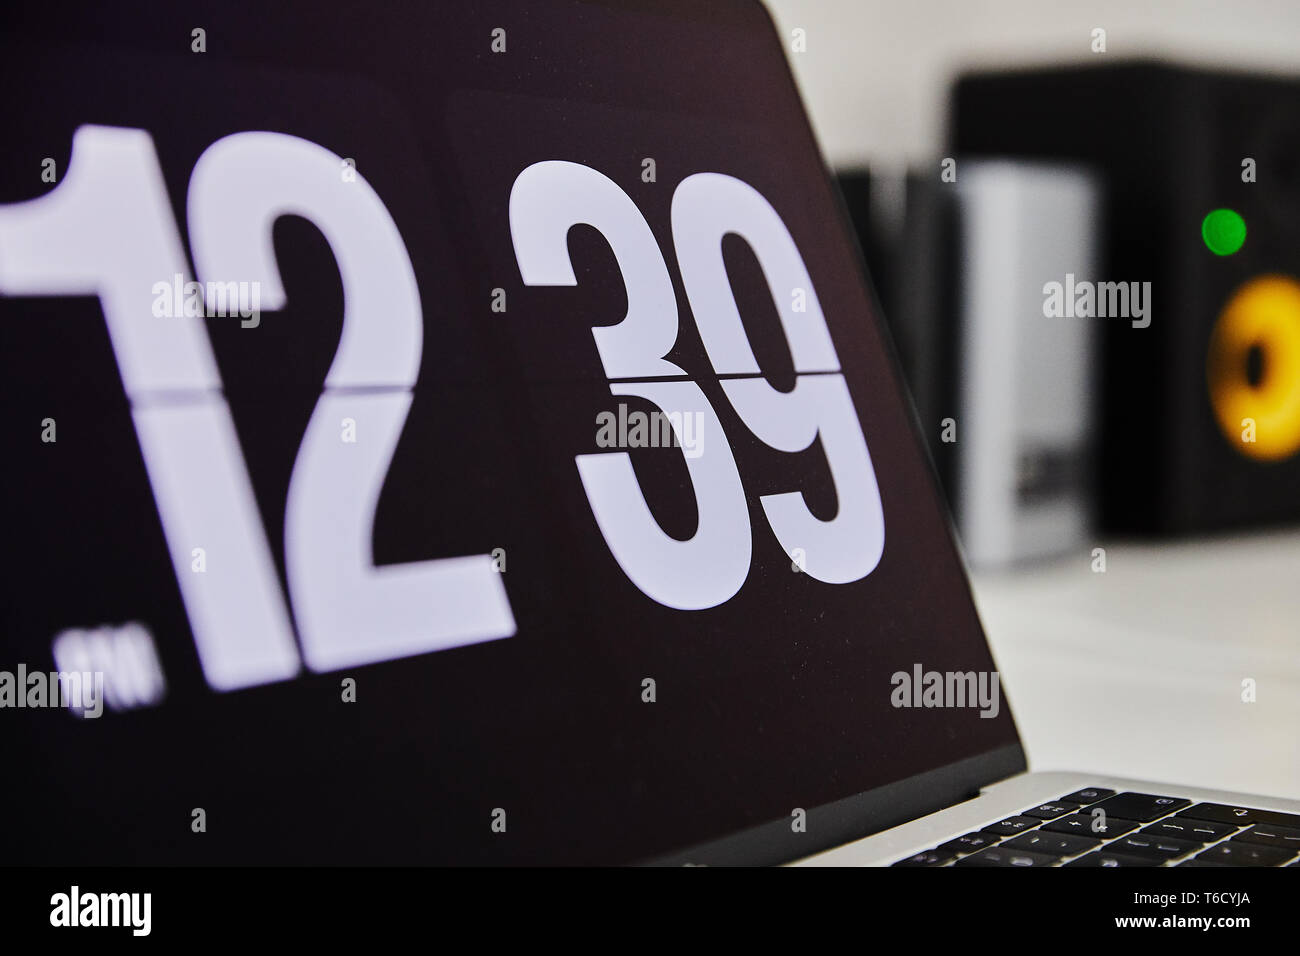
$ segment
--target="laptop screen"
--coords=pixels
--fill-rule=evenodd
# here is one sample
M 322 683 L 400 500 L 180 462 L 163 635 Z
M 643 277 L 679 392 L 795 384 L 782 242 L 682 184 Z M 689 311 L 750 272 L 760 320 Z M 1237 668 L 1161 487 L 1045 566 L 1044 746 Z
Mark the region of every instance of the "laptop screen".
M 1017 744 L 958 558 L 858 261 L 785 62 L 784 37 L 757 4 L 529 2 L 479 5 L 289 3 L 179 12 L 163 2 L 59 14 L 7 8 L 3 60 L 9 95 L 0 100 L 0 399 L 11 429 L 0 486 L 6 581 L 0 601 L 0 706 L 12 779 L 1 795 L 10 860 L 59 863 L 190 862 L 612 863 L 651 859 L 766 824 L 806 833 L 800 814 Z

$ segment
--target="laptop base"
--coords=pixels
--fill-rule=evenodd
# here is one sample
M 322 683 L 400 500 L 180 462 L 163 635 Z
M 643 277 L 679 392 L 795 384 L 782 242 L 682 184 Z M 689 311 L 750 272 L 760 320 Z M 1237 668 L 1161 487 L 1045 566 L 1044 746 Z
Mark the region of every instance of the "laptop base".
M 795 865 L 828 866 L 946 865 L 1075 866 L 1263 865 L 1300 865 L 1300 801 L 1070 772 L 1022 773 L 984 788 L 978 797 L 878 834 L 797 861 Z

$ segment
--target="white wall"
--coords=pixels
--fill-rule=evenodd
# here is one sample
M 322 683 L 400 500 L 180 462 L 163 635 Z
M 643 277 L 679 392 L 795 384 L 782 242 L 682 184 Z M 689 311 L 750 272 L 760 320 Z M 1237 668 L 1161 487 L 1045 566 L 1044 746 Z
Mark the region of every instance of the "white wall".
M 824 151 L 834 165 L 848 165 L 869 161 L 888 168 L 932 159 L 941 149 L 947 86 L 956 69 L 971 66 L 1000 66 L 1095 58 L 1090 49 L 1092 28 L 1107 30 L 1107 58 L 1158 55 L 1192 63 L 1300 74 L 1300 0 L 993 0 L 766 0 L 789 48 L 792 29 L 806 30 L 807 52 L 789 54 Z

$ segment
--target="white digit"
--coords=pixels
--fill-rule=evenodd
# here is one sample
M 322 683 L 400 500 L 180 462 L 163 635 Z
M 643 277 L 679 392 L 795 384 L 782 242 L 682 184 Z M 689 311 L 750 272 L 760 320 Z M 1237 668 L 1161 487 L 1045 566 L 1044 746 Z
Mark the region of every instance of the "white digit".
M 684 416 L 698 416 L 707 437 L 702 455 L 684 458 L 698 502 L 698 529 L 688 543 L 665 535 L 651 513 L 642 494 L 629 457 L 626 453 L 578 455 L 575 461 L 599 527 L 619 565 L 638 588 L 655 601 L 676 609 L 693 610 L 717 606 L 732 597 L 743 585 L 750 567 L 752 540 L 747 506 L 732 452 L 706 396 L 693 381 L 612 383 L 611 394 L 640 396 L 667 412 L 679 412 Z
M 53 191 L 33 200 L 0 207 L 0 279 L 5 293 L 13 295 L 98 295 L 125 390 L 129 398 L 164 397 L 170 392 L 217 391 L 221 383 L 201 319 L 176 316 L 162 318 L 152 315 L 153 286 L 157 281 L 171 285 L 174 275 L 188 270 L 151 136 L 144 130 L 85 125 L 74 132 L 71 160 L 62 180 Z
M 523 282 L 531 286 L 575 286 L 577 281 L 569 255 L 567 234 L 574 225 L 589 224 L 602 234 L 613 251 L 626 287 L 628 313 L 617 325 L 593 327 L 593 335 L 608 379 L 684 375 L 681 368 L 662 358 L 674 345 L 678 332 L 676 300 L 670 276 L 653 233 L 633 201 L 616 183 L 592 168 L 566 161 L 545 161 L 530 166 L 520 173 L 512 188 L 509 205 L 510 224 L 514 247 Z
M 778 310 L 798 377 L 794 391 L 781 393 L 759 377 L 723 381 L 723 388 L 747 427 L 763 442 L 785 452 L 802 451 L 820 436 L 839 504 L 836 517 L 826 522 L 814 516 L 798 491 L 761 497 L 771 527 L 787 553 L 798 547 L 806 554 L 806 574 L 828 583 L 847 583 L 864 577 L 876 568 L 884 548 L 884 519 L 877 481 L 857 415 L 842 374 L 803 374 L 836 371 L 840 367 L 826 323 L 801 254 L 777 212 L 759 192 L 737 178 L 713 173 L 688 176 L 676 189 L 672 203 L 672 230 L 684 286 L 712 364 L 718 373 L 758 375 L 759 369 L 735 302 L 721 253 L 722 237 L 734 233 L 749 244 L 760 264 Z M 794 290 L 802 291 L 805 311 L 793 311 Z
M 777 450 L 794 453 L 807 448 L 820 435 L 839 503 L 835 518 L 825 522 L 810 513 L 801 491 L 764 495 L 760 499 L 771 528 L 787 553 L 801 547 L 805 554 L 804 572 L 830 585 L 848 583 L 869 575 L 880 561 L 884 543 L 884 520 L 876 477 L 857 415 L 842 375 L 800 375 L 791 394 L 777 392 L 762 378 L 724 380 L 723 388 L 747 427 L 761 440 Z
M 87 125 L 76 130 L 68 171 L 54 191 L 34 200 L 0 207 L 0 292 L 12 295 L 98 295 L 102 308 L 205 677 L 212 688 L 227 690 L 289 678 L 300 670 L 292 632 L 217 371 L 201 318 L 153 316 L 153 286 L 189 272 L 152 141 L 146 131 Z M 202 546 L 209 555 L 205 574 L 191 571 L 191 550 Z
M 249 132 L 224 137 L 205 150 L 192 173 L 188 202 L 192 247 L 198 272 L 210 281 L 253 281 L 262 284 L 262 301 L 272 310 L 283 307 L 285 294 L 274 254 L 271 229 L 279 216 L 296 214 L 308 219 L 323 232 L 337 261 L 344 287 L 344 318 L 339 347 L 300 448 L 291 479 L 285 518 L 286 562 L 288 581 L 306 664 L 319 672 L 512 636 L 516 629 L 502 578 L 487 554 L 375 567 L 371 542 L 375 508 L 410 405 L 422 347 L 422 310 L 413 270 L 403 240 L 381 199 L 358 172 L 355 181 L 340 186 L 337 175 L 342 158 L 314 143 L 281 133 Z M 344 417 L 356 419 L 356 443 L 340 442 L 337 423 Z
M 778 213 L 757 190 L 735 177 L 715 173 L 700 173 L 685 178 L 674 191 L 671 213 L 673 240 L 683 281 L 695 320 L 715 371 L 719 374 L 760 374 L 734 298 L 722 254 L 722 238 L 728 234 L 737 234 L 749 244 L 762 268 L 790 348 L 796 372 L 838 371 L 840 366 L 827 326 L 803 259 Z M 806 291 L 805 311 L 794 312 L 792 291 Z
M 577 455 L 579 473 L 597 522 L 613 556 L 629 579 L 650 598 L 672 608 L 695 610 L 715 606 L 733 597 L 744 582 L 750 569 L 752 538 L 744 492 L 734 457 L 713 408 L 693 381 L 611 383 L 611 395 L 636 395 L 650 400 L 666 413 L 697 415 L 708 438 L 703 455 L 685 458 L 700 515 L 694 536 L 684 542 L 664 534 L 648 508 L 627 452 Z M 653 233 L 632 200 L 611 180 L 589 167 L 569 162 L 549 161 L 531 165 L 517 176 L 510 198 L 510 223 L 516 256 L 525 285 L 576 286 L 566 238 L 573 225 L 588 224 L 599 230 L 614 252 L 626 290 L 629 312 L 618 325 L 592 328 L 607 378 L 685 376 L 684 370 L 663 358 L 677 340 L 678 318 L 672 281 Z
M 346 394 L 327 389 L 317 403 L 295 462 L 286 512 L 285 538 L 290 588 L 307 666 L 318 672 L 420 654 L 513 635 L 516 629 L 501 574 L 494 571 L 490 553 L 374 567 L 371 557 L 372 530 L 381 488 L 411 402 L 410 391 Z M 339 440 L 338 423 L 345 415 L 356 419 L 357 443 L 347 445 Z

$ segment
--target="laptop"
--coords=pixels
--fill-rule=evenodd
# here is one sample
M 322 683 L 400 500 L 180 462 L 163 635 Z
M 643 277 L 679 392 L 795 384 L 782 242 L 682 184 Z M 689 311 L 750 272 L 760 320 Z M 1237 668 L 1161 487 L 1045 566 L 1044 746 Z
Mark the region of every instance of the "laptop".
M 1093 775 L 1026 773 L 1025 757 L 876 304 L 786 63 L 798 50 L 758 4 L 557 0 L 426 5 L 291 2 L 182 9 L 151 0 L 130 4 L 10 5 L 0 16 L 6 96 L 0 104 L 0 401 L 11 429 L 0 486 L 6 557 L 0 611 L 0 715 L 17 784 L 0 788 L 8 860 L 28 864 L 534 864 L 1295 865 L 1300 803 Z

